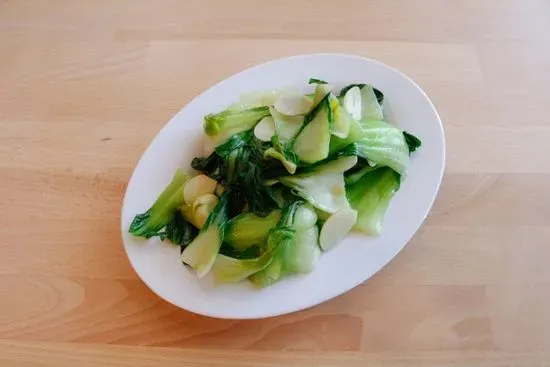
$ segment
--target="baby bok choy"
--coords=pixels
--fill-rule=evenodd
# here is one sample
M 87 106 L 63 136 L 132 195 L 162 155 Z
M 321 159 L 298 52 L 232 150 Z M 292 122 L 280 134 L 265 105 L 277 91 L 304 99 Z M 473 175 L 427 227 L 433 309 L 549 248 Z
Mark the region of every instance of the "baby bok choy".
M 143 213 L 136 215 L 131 224 L 129 230 L 130 233 L 136 236 L 147 238 L 158 236 L 160 232 L 172 219 L 178 208 L 184 204 L 184 199 L 183 192 L 185 184 L 190 178 L 184 174 L 182 170 L 178 169 L 169 185 L 165 189 L 159 196 L 150 209 Z
M 246 131 L 253 129 L 260 120 L 269 115 L 269 106 L 262 106 L 243 110 L 227 110 L 214 114 L 207 115 L 204 120 L 204 128 L 206 135 L 215 140 L 215 145 L 222 144 L 234 134 Z
M 192 224 L 180 213 L 176 212 L 169 223 L 168 223 L 163 231 L 158 233 L 159 238 L 162 240 L 168 239 L 171 243 L 181 246 L 183 248 L 189 244 L 196 237 L 198 233 L 198 229 Z
M 308 204 L 301 201 L 297 201 L 286 206 L 283 210 L 281 219 L 276 227 L 272 229 L 267 242 L 267 252 L 271 254 L 271 258 L 268 264 L 264 268 L 250 276 L 250 280 L 258 286 L 263 287 L 271 285 L 279 280 L 286 275 L 293 274 L 300 274 L 311 272 L 314 268 L 320 256 L 321 251 L 318 245 L 318 229 L 316 225 L 317 217 L 313 208 Z
M 313 103 L 314 109 L 305 117 L 304 126 L 299 133 L 293 142 L 292 149 L 297 156 L 302 162 L 310 164 L 320 161 L 328 157 L 331 133 L 331 124 L 333 121 L 333 116 L 330 104 L 330 89 L 326 89 L 326 85 L 322 84 L 317 84 L 316 91 Z
M 409 165 L 409 147 L 402 131 L 396 127 L 384 121 L 378 120 L 372 120 L 368 121 L 361 121 L 361 125 L 363 133 L 362 139 L 356 143 L 358 151 L 360 157 L 365 158 L 375 165 L 386 166 L 391 168 L 400 174 L 404 174 Z
M 217 282 L 237 282 L 248 277 L 258 286 L 263 287 L 273 284 L 287 274 L 308 273 L 314 268 L 320 255 L 320 249 L 318 245 L 318 230 L 316 224 L 317 218 L 314 208 L 302 201 L 296 201 L 287 205 L 283 209 L 280 220 L 270 231 L 262 254 L 256 258 L 250 259 L 238 259 L 223 255 L 218 255 L 212 270 Z
M 231 219 L 227 224 L 225 231 L 225 242 L 237 250 L 242 251 L 254 245 L 263 245 L 266 241 L 269 235 L 270 230 L 278 223 L 281 217 L 281 210 L 274 210 L 265 217 L 261 217 L 251 212 L 241 214 Z
M 213 265 L 222 243 L 224 239 L 225 226 L 227 221 L 227 211 L 228 193 L 224 193 L 216 206 L 209 216 L 206 222 L 195 239 L 189 244 L 181 254 L 181 258 L 182 262 L 190 266 L 196 271 L 197 277 L 201 278 L 209 272 Z
M 369 235 L 377 236 L 381 234 L 384 217 L 390 201 L 399 188 L 400 184 L 400 175 L 389 167 L 382 167 L 374 169 L 364 169 L 355 174 L 356 177 L 346 186 L 346 193 L 352 208 L 358 212 L 355 228 Z
M 280 177 L 279 180 L 282 184 L 292 189 L 294 193 L 308 202 L 316 208 L 328 213 L 333 213 L 341 209 L 349 208 L 349 204 L 346 197 L 345 192 L 344 172 L 353 167 L 357 162 L 357 158 L 354 147 L 352 146 L 334 157 L 315 165 L 306 168 L 303 173 L 287 176 Z

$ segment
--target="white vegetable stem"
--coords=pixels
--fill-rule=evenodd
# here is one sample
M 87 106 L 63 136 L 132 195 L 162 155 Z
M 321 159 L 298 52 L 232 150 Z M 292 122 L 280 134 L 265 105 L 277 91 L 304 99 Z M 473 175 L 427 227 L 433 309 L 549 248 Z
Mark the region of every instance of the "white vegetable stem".
M 219 230 L 216 223 L 209 227 L 206 231 L 202 232 L 194 239 L 192 243 L 187 246 L 181 255 L 181 260 L 193 268 L 196 272 L 197 277 L 201 278 L 209 272 L 213 265 L 219 250 L 221 243 Z
M 362 103 L 361 105 L 362 107 L 361 120 L 383 120 L 384 118 L 381 106 L 380 105 L 377 100 L 376 95 L 372 87 L 366 84 L 360 91 Z

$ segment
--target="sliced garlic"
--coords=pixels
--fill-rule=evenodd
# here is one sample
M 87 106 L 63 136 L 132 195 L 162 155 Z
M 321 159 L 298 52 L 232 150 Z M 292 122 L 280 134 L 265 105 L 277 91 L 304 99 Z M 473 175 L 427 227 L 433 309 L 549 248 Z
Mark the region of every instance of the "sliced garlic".
M 192 204 L 195 200 L 195 199 L 202 195 L 209 194 L 213 194 L 218 182 L 205 175 L 201 174 L 194 177 L 188 181 L 185 185 L 183 193 L 185 203 Z
M 319 243 L 321 248 L 326 251 L 332 248 L 346 236 L 355 224 L 357 217 L 357 211 L 350 209 L 341 209 L 329 217 L 324 223 L 319 236 Z

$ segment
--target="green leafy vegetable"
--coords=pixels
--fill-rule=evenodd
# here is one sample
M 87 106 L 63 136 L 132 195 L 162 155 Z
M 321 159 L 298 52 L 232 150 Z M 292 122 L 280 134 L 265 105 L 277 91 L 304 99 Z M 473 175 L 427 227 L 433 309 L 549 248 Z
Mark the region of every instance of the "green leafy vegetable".
M 311 164 L 324 159 L 328 157 L 329 153 L 330 135 L 330 123 L 329 119 L 331 113 L 327 95 L 314 110 L 315 114 L 311 120 L 307 123 L 293 142 L 292 149 L 301 161 Z M 305 117 L 307 121 L 311 114 Z
M 227 224 L 226 230 L 225 241 L 234 248 L 240 251 L 242 251 L 254 245 L 262 245 L 266 242 L 270 230 L 279 222 L 281 215 L 281 210 L 274 210 L 266 216 L 262 217 L 250 212 L 241 214 L 236 217 L 231 219 Z
M 270 107 L 270 112 L 273 119 L 274 120 L 275 132 L 278 138 L 281 143 L 287 143 L 291 141 L 295 138 L 302 128 L 304 124 L 304 116 L 291 116 L 285 115 L 279 112 L 275 109 Z
M 292 189 L 294 193 L 307 201 L 316 208 L 329 213 L 333 213 L 344 208 L 349 208 L 349 204 L 346 198 L 345 191 L 344 172 L 353 167 L 357 161 L 357 156 L 345 156 L 315 167 L 304 173 L 289 176 L 281 177 L 280 182 L 284 185 Z
M 264 117 L 269 116 L 269 106 L 262 106 L 239 111 L 227 110 L 214 114 L 207 115 L 205 118 L 204 125 L 205 132 L 208 136 L 215 137 L 218 143 L 219 144 L 224 142 L 234 134 L 246 131 L 253 129 L 258 122 Z
M 346 139 L 350 132 L 350 127 L 353 119 L 347 110 L 341 106 L 337 98 L 331 95 L 329 99 L 329 109 L 330 107 L 329 123 L 331 118 L 333 119 L 331 126 L 331 134 L 342 139 Z
M 409 148 L 409 153 L 413 153 L 414 152 L 420 148 L 422 144 L 421 140 L 419 139 L 415 136 L 405 131 L 403 133 L 405 140 Z
M 357 222 L 355 228 L 370 235 L 380 235 L 382 231 L 382 227 L 385 214 L 391 199 L 400 187 L 400 175 L 388 167 L 381 167 L 370 171 L 366 170 L 361 178 L 353 183 L 346 186 L 346 193 L 352 208 L 358 212 Z
M 382 105 L 384 101 L 384 94 L 379 90 L 373 87 L 373 90 L 376 96 L 377 100 L 380 105 Z
M 329 154 L 331 155 L 354 143 L 359 142 L 363 138 L 364 134 L 360 123 L 353 119 L 350 122 L 350 126 L 348 136 L 345 138 L 340 138 L 336 136 L 332 136 L 330 141 L 329 148 Z
M 316 172 L 323 167 L 332 162 L 332 163 L 346 157 L 351 157 L 354 159 L 356 159 L 358 155 L 358 150 L 356 144 L 350 144 L 345 147 L 335 152 L 330 154 L 327 158 L 321 161 L 311 164 L 300 166 L 297 172 L 299 174 L 304 174 Z
M 183 205 L 183 188 L 189 177 L 182 172 L 179 168 L 170 183 L 160 195 L 150 209 L 144 213 L 136 215 L 129 228 L 129 232 L 136 236 L 147 238 L 159 235 L 160 231 L 169 223 L 180 206 Z
M 327 84 L 317 84 L 315 90 L 312 103 L 310 112 L 306 115 L 304 120 L 304 124 L 308 124 L 317 115 L 319 110 L 322 108 L 321 103 L 329 99 L 331 93 L 332 87 Z
M 296 172 L 298 159 L 296 155 L 290 150 L 283 147 L 281 143 L 277 143 L 279 144 L 274 144 L 274 147 L 269 148 L 265 151 L 264 156 L 266 158 L 272 158 L 280 161 L 286 169 L 290 174 L 294 174 Z
M 226 168 L 225 161 L 217 154 L 214 153 L 207 157 L 194 157 L 191 163 L 192 168 L 198 171 L 202 172 L 211 178 L 218 181 L 223 179 L 225 176 Z
M 272 147 L 268 148 L 264 153 L 264 158 L 271 158 L 279 160 L 286 169 L 290 174 L 295 174 L 299 160 L 297 155 L 291 150 L 291 143 L 283 144 L 277 134 L 271 138 Z
M 260 216 L 266 216 L 274 209 L 278 207 L 276 199 L 273 190 L 269 187 L 262 185 L 263 180 L 261 167 L 254 163 L 250 163 L 247 171 L 243 173 L 242 179 L 239 185 L 234 188 L 244 195 L 249 206 L 250 211 Z
M 215 148 L 215 152 L 221 157 L 227 160 L 230 156 L 234 152 L 239 149 L 247 146 L 251 144 L 251 142 L 254 138 L 253 134 L 249 131 L 244 132 L 232 135 L 225 143 Z M 261 142 L 258 143 L 261 144 Z
M 185 247 L 196 237 L 198 233 L 198 229 L 186 220 L 180 212 L 176 212 L 169 223 L 166 226 L 164 231 L 158 234 L 161 240 L 168 239 L 171 243 Z
M 274 175 L 278 175 L 285 170 L 279 169 L 279 165 L 275 166 L 268 160 L 264 159 L 265 150 L 268 146 L 255 137 L 252 131 L 248 131 L 239 134 L 235 134 L 223 144 L 217 147 L 210 157 L 193 160 L 195 169 L 205 168 L 210 170 L 202 172 L 211 177 L 215 176 L 220 183 L 230 190 L 230 194 L 228 208 L 229 216 L 232 217 L 239 214 L 245 206 L 249 205 L 249 210 L 261 216 L 265 216 L 278 206 L 271 188 L 263 185 L 262 183 L 270 172 Z M 199 165 L 202 162 L 213 163 Z M 214 166 L 213 162 L 217 163 L 218 167 Z
M 310 78 L 308 82 L 308 84 L 329 84 L 326 81 L 314 78 Z
M 315 210 L 308 204 L 299 204 L 294 215 L 292 226 L 296 231 L 291 245 L 286 248 L 285 259 L 285 268 L 288 273 L 302 274 L 311 272 L 314 268 L 320 256 L 321 252 L 318 243 L 319 232 L 316 225 L 317 217 Z
M 281 219 L 277 225 L 270 233 L 268 240 L 267 253 L 272 254 L 268 265 L 260 271 L 253 274 L 250 278 L 252 282 L 261 287 L 268 286 L 278 281 L 286 274 L 303 273 L 308 273 L 315 267 L 320 255 L 320 250 L 318 246 L 318 230 L 316 226 L 316 215 L 314 209 L 300 201 L 288 205 L 283 209 L 283 213 Z
M 243 250 L 239 250 L 224 242 L 220 249 L 220 254 L 237 259 L 252 259 L 256 258 L 260 256 L 265 252 L 263 246 L 254 245 L 247 248 Z
M 209 272 L 213 265 L 224 238 L 224 232 L 227 219 L 227 206 L 229 193 L 224 193 L 220 199 L 216 207 L 209 216 L 207 221 L 197 236 L 185 249 L 181 254 L 181 261 L 195 269 L 197 275 L 200 279 Z
M 409 148 L 405 140 L 404 134 L 398 128 L 383 121 L 362 121 L 363 138 L 356 143 L 360 157 L 365 158 L 378 165 L 390 167 L 400 174 L 404 174 L 409 164 Z
M 220 254 L 218 254 L 212 269 L 212 272 L 216 280 L 220 283 L 235 283 L 241 281 L 254 274 L 264 269 L 269 264 L 272 259 L 272 253 L 267 253 L 257 258 L 247 259 L 239 259 Z
M 268 264 L 259 271 L 249 275 L 249 279 L 256 285 L 260 287 L 265 287 L 273 284 L 282 278 L 285 274 L 284 264 L 286 251 L 287 248 L 292 245 L 292 241 L 295 231 L 287 227 L 279 227 L 272 230 L 272 233 L 269 238 L 269 243 L 271 243 L 272 249 L 266 256 L 268 257 Z
M 380 167 L 374 167 L 369 165 L 367 159 L 360 158 L 357 163 L 352 169 L 348 170 L 345 174 L 345 181 L 346 185 L 352 184 L 358 181 L 363 177 L 365 173 L 375 170 Z
M 361 118 L 363 120 L 383 120 L 384 118 L 383 114 L 382 107 L 378 102 L 374 91 L 372 87 L 366 84 L 361 90 L 362 111 Z
M 286 169 L 290 174 L 294 174 L 296 170 L 299 159 L 292 149 L 292 145 L 296 136 L 300 131 L 304 123 L 304 116 L 288 116 L 282 114 L 273 108 L 270 108 L 271 113 L 275 122 L 275 130 L 276 134 L 271 138 L 271 145 L 264 153 L 264 158 L 272 158 L 278 160 Z

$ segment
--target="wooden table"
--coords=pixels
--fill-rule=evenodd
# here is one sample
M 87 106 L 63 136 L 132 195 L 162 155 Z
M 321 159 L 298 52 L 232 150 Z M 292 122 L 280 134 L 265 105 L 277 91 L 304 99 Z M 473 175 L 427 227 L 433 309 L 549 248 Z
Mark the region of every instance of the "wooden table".
M 4 0 L 0 2 L 0 282 L 0 366 L 520 366 L 550 366 L 550 2 L 546 0 L 504 0 L 266 1 L 240 0 L 134 1 Z M 185 312 L 159 299 L 140 281 L 128 263 L 119 238 L 119 211 L 127 180 L 142 151 L 170 117 L 205 88 L 239 70 L 281 56 L 314 52 L 346 52 L 375 58 L 400 69 L 415 79 L 430 95 L 442 116 L 447 138 L 447 169 L 440 195 L 426 223 L 400 255 L 373 279 L 340 297 L 306 311 L 265 320 L 239 321 L 209 319 Z

